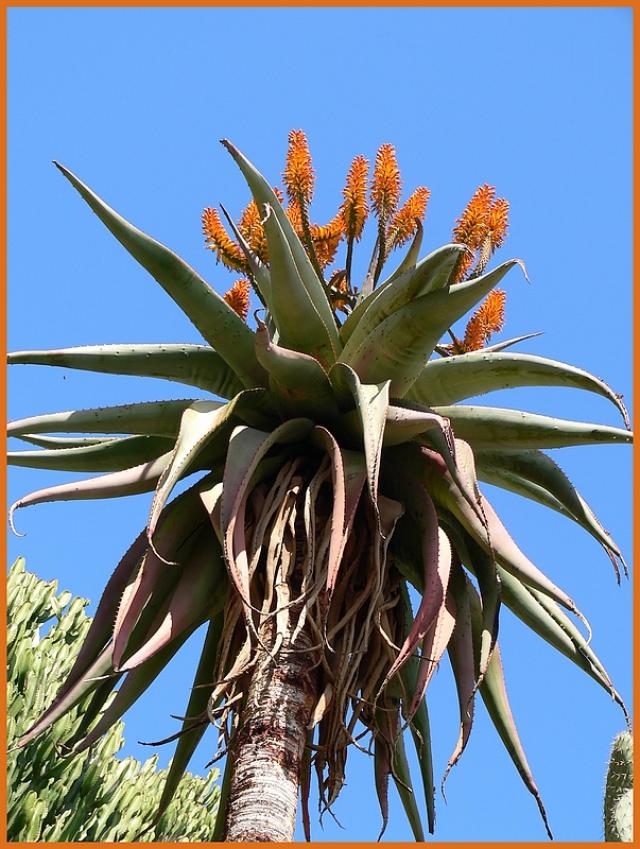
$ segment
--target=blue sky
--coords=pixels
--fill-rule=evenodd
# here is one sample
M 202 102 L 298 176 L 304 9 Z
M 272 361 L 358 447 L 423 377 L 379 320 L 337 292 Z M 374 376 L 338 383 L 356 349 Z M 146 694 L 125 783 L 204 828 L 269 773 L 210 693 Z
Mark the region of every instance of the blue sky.
M 58 158 L 132 221 L 180 253 L 222 293 L 234 280 L 203 248 L 199 221 L 202 208 L 222 201 L 237 215 L 248 197 L 239 174 L 217 140 L 229 136 L 274 182 L 280 176 L 289 128 L 306 130 L 319 176 L 314 211 L 320 221 L 334 213 L 349 161 L 358 152 L 372 158 L 381 142 L 395 143 L 407 193 L 420 183 L 432 189 L 424 241 L 427 250 L 449 240 L 452 223 L 478 184 L 489 182 L 511 201 L 511 235 L 501 255 L 524 258 L 532 285 L 514 272 L 507 278 L 507 335 L 545 330 L 524 349 L 588 368 L 631 401 L 631 16 L 630 9 L 9 9 L 9 348 L 13 350 L 111 342 L 200 341 L 196 332 L 162 291 L 116 244 L 50 163 Z M 594 684 L 506 614 L 501 625 L 501 641 L 513 710 L 557 840 L 601 840 L 601 797 L 609 742 L 622 727 L 621 713 Z M 486 490 L 524 551 L 571 594 L 593 624 L 595 646 L 626 701 L 631 699 L 631 584 L 617 588 L 607 559 L 594 541 L 564 519 L 507 494 Z M 144 524 L 150 497 L 137 496 L 126 501 L 41 505 L 17 516 L 25 538 L 9 540 L 9 558 L 26 555 L 28 569 L 94 601 L 124 549 Z M 448 782 L 447 805 L 438 797 L 437 841 L 543 840 L 545 835 L 534 805 L 479 704 L 472 742 Z M 9 416 L 184 395 L 169 383 L 15 366 L 9 384 Z M 631 553 L 631 452 L 622 446 L 570 448 L 554 453 L 625 552 Z M 149 756 L 135 741 L 164 737 L 176 728 L 168 714 L 183 712 L 201 637 L 196 635 L 126 719 L 127 752 Z M 354 751 L 345 790 L 335 809 L 345 831 L 326 818 L 324 832 L 315 826 L 315 840 L 375 840 L 380 827 L 370 762 Z M 586 393 L 551 389 L 513 391 L 509 403 L 533 411 L 618 425 L 614 411 L 604 400 Z M 445 661 L 430 689 L 436 775 L 441 775 L 457 737 L 457 710 L 451 674 Z M 65 476 L 23 469 L 11 472 L 9 499 Z M 386 840 L 412 839 L 394 799 Z M 214 740 L 207 737 L 191 766 L 200 771 L 210 755 Z M 499 394 L 484 403 L 504 403 Z

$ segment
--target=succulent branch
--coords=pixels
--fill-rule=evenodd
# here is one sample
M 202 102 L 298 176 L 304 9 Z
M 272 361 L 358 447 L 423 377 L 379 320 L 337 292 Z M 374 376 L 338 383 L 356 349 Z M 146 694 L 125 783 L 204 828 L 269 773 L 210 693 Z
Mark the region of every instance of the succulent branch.
M 633 737 L 629 731 L 624 731 L 614 739 L 606 778 L 606 785 L 604 803 L 604 840 L 608 842 L 633 842 L 633 787 L 634 773 L 633 750 Z

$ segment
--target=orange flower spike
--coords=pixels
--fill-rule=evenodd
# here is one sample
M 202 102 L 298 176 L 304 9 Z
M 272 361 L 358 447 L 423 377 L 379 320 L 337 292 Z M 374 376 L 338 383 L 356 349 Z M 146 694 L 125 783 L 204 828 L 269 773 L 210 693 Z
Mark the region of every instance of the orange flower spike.
M 509 211 L 509 202 L 503 198 L 497 198 L 489 210 L 487 221 L 487 235 L 491 244 L 492 252 L 501 247 L 505 240 L 507 234 Z
M 454 282 L 458 282 L 464 279 L 474 262 L 475 257 L 472 252 L 480 248 L 485 240 L 488 230 L 488 219 L 495 195 L 495 187 L 485 184 L 477 189 L 457 221 L 453 231 L 453 241 L 467 246 L 470 250 L 459 259 L 453 278 Z
M 203 211 L 202 220 L 202 226 L 207 247 L 217 253 L 217 260 L 222 262 L 227 268 L 244 271 L 247 266 L 245 257 L 240 247 L 228 234 L 216 209 L 207 208 Z
M 291 130 L 288 137 L 289 143 L 283 180 L 288 195 L 291 202 L 310 204 L 312 199 L 314 186 L 314 175 L 308 143 L 305 133 L 300 130 Z
M 456 283 L 464 280 L 471 268 L 475 260 L 475 255 L 469 250 L 458 259 L 455 271 L 452 277 L 452 282 Z
M 297 235 L 301 238 L 303 233 L 302 217 L 299 205 L 293 201 L 286 207 L 285 212 Z
M 359 155 L 354 158 L 350 167 L 343 192 L 344 200 L 339 213 L 342 219 L 342 225 L 345 233 L 348 238 L 356 241 L 360 240 L 369 210 L 366 197 L 369 163 L 365 156 Z
M 376 155 L 373 177 L 371 187 L 371 194 L 372 204 L 380 221 L 386 222 L 395 211 L 399 203 L 401 188 L 401 180 L 394 147 L 390 144 L 383 144 L 379 149 Z
M 244 237 L 248 240 L 251 238 L 257 229 L 262 227 L 260 214 L 255 201 L 251 200 L 247 206 L 243 211 L 238 226 L 238 228 Z
M 323 269 L 333 262 L 339 246 L 344 235 L 343 226 L 343 218 L 340 212 L 325 226 L 312 225 L 311 230 L 311 234 L 317 258 L 320 265 Z
M 486 345 L 493 333 L 498 332 L 504 328 L 504 313 L 506 297 L 506 291 L 497 289 L 491 292 L 472 316 L 467 325 L 462 346 L 464 352 L 477 350 Z
M 509 204 L 507 200 L 500 198 L 495 201 L 491 206 L 487 215 L 486 222 L 486 233 L 480 246 L 478 261 L 472 274 L 476 275 L 482 273 L 486 267 L 494 251 L 502 245 L 506 237 L 508 222 Z
M 426 212 L 426 208 L 430 195 L 430 190 L 425 187 L 418 187 L 412 194 L 394 217 L 389 227 L 387 236 L 391 248 L 397 248 L 406 243 L 415 233 L 417 229 L 416 219 L 423 221 Z
M 233 286 L 225 293 L 223 300 L 241 317 L 243 321 L 246 321 L 248 315 L 250 304 L 250 284 L 246 279 L 242 278 L 235 282 Z
M 268 254 L 266 236 L 259 212 L 257 206 L 253 199 L 244 210 L 238 225 L 238 228 L 246 240 L 253 253 L 265 264 L 268 260 Z
M 457 220 L 453 232 L 453 240 L 458 243 L 465 244 L 473 250 L 479 248 L 487 233 L 488 219 L 495 194 L 495 188 L 485 184 L 477 189 L 461 215 Z

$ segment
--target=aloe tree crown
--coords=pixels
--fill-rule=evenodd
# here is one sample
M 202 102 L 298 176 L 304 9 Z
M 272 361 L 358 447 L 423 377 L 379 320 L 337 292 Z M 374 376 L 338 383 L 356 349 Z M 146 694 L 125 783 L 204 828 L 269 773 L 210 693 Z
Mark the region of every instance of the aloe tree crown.
M 624 403 L 604 382 L 575 366 L 510 350 L 534 334 L 489 344 L 504 323 L 506 293 L 499 287 L 521 259 L 488 267 L 507 237 L 509 204 L 488 185 L 480 186 L 454 226 L 451 242 L 420 257 L 429 189 L 419 186 L 401 206 L 401 179 L 394 148 L 381 145 L 369 179 L 369 162 L 357 155 L 347 175 L 342 204 L 329 224 L 315 224 L 310 217 L 315 177 L 305 133 L 292 131 L 281 193 L 229 141 L 222 141 L 245 178 L 253 197 L 238 221 L 207 208 L 202 220 L 206 244 L 224 265 L 242 275 L 222 298 L 180 257 L 126 221 L 65 167 L 56 165 L 115 238 L 156 280 L 195 325 L 206 344 L 119 344 L 12 353 L 8 361 L 168 379 L 210 393 L 211 399 L 156 401 L 34 416 L 9 423 L 9 433 L 37 447 L 9 453 L 10 464 L 104 474 L 31 492 L 11 507 L 11 522 L 18 508 L 50 501 L 154 494 L 147 524 L 114 569 L 74 667 L 51 705 L 19 741 L 25 745 L 92 692 L 80 731 L 65 743 L 76 752 L 86 749 L 108 729 L 152 682 L 187 638 L 205 622 L 207 632 L 159 813 L 164 811 L 209 721 L 219 726 L 219 757 L 237 730 L 251 670 L 270 628 L 274 662 L 286 639 L 311 633 L 319 697 L 309 730 L 302 789 L 307 834 L 311 766 L 317 773 L 321 810 L 330 809 L 344 783 L 347 753 L 369 734 L 380 807 L 386 824 L 388 781 L 393 777 L 417 841 L 425 839 L 402 739 L 408 729 L 418 752 L 429 830 L 434 826 L 434 782 L 425 692 L 445 652 L 452 666 L 460 709 L 460 733 L 444 777 L 462 755 L 470 735 L 478 692 L 548 828 L 546 815 L 510 712 L 497 638 L 502 604 L 624 705 L 592 647 L 588 623 L 569 595 L 523 554 L 480 489 L 480 482 L 495 484 L 565 515 L 598 540 L 619 575 L 627 570 L 621 551 L 547 450 L 574 445 L 632 442 Z M 607 398 L 623 417 L 621 428 L 466 402 L 491 391 L 523 386 L 562 386 L 585 390 Z M 370 215 L 377 235 L 366 276 L 356 285 L 351 260 Z M 177 482 L 197 470 L 200 481 L 169 501 Z M 385 278 L 388 259 L 401 247 L 407 252 Z M 451 328 L 472 310 L 461 339 Z M 344 245 L 344 267 L 330 268 Z M 257 306 L 252 327 L 247 323 L 252 299 Z

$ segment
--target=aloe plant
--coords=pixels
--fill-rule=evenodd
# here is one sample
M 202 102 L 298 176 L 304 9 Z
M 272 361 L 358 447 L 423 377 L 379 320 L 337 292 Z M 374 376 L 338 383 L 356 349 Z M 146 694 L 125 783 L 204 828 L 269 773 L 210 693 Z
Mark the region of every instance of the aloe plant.
M 60 733 L 70 734 L 82 720 L 89 699 L 78 702 L 58 725 L 20 750 L 13 747 L 21 732 L 37 719 L 47 699 L 47 690 L 60 686 L 73 665 L 77 651 L 92 622 L 84 611 L 88 601 L 57 590 L 57 581 L 47 582 L 26 570 L 24 558 L 18 558 L 11 568 L 7 583 L 8 654 L 7 733 L 9 749 L 7 768 L 8 805 L 7 810 L 8 839 L 12 842 L 73 842 L 77 841 L 112 842 L 136 840 L 203 841 L 211 834 L 219 796 L 218 769 L 211 769 L 205 778 L 186 774 L 178 793 L 159 823 L 152 827 L 168 771 L 157 769 L 157 755 L 141 763 L 132 757 L 120 758 L 117 754 L 124 744 L 124 722 L 114 723 L 90 753 L 62 759 L 55 740 Z
M 599 541 L 618 575 L 627 571 L 621 551 L 546 448 L 632 441 L 623 401 L 604 383 L 578 367 L 510 350 L 533 334 L 488 344 L 504 323 L 505 293 L 498 287 L 510 272 L 525 269 L 517 258 L 489 267 L 507 232 L 509 203 L 481 185 L 454 226 L 452 241 L 420 257 L 428 189 L 420 187 L 400 206 L 401 184 L 394 148 L 380 147 L 369 184 L 369 163 L 358 155 L 348 173 L 341 207 L 327 225 L 311 220 L 314 174 L 305 135 L 291 132 L 282 192 L 272 186 L 231 142 L 222 142 L 248 183 L 252 198 L 238 222 L 209 208 L 202 217 L 206 244 L 224 265 L 242 275 L 222 298 L 184 260 L 125 220 L 64 166 L 57 166 L 105 226 L 176 302 L 203 337 L 205 344 L 111 345 L 13 353 L 8 361 L 168 379 L 211 394 L 211 400 L 188 398 L 37 415 L 9 423 L 9 433 L 37 447 L 9 453 L 10 464 L 105 474 L 31 492 L 11 506 L 11 522 L 20 508 L 55 500 L 100 499 L 154 491 L 149 517 L 110 578 L 74 666 L 54 700 L 18 743 L 25 746 L 91 694 L 78 728 L 63 744 L 77 754 L 95 743 L 151 683 L 186 638 L 204 621 L 209 626 L 158 815 L 165 810 L 208 723 L 220 731 L 214 759 L 227 754 L 221 807 L 213 839 L 290 841 L 300 794 L 305 834 L 310 835 L 309 802 L 312 770 L 316 773 L 321 811 L 330 810 L 344 784 L 348 754 L 368 734 L 384 827 L 389 781 L 396 783 L 416 840 L 425 837 L 405 753 L 405 730 L 417 749 L 429 831 L 434 827 L 434 789 L 430 729 L 425 693 L 446 652 L 453 670 L 460 709 L 460 735 L 446 772 L 459 760 L 470 735 L 478 693 L 548 828 L 547 817 L 510 711 L 497 637 L 502 604 L 593 679 L 625 709 L 590 641 L 589 624 L 570 596 L 524 555 L 480 489 L 482 480 L 516 492 L 567 516 Z M 467 402 L 495 390 L 522 386 L 568 386 L 608 398 L 622 417 L 622 428 Z M 375 220 L 376 240 L 367 273 L 356 282 L 351 262 L 370 212 Z M 196 471 L 200 480 L 170 501 L 176 483 Z M 330 269 L 342 244 L 346 252 L 343 267 Z M 461 338 L 453 327 L 474 309 Z M 389 274 L 389 260 L 400 247 L 406 251 Z M 103 709 L 120 679 L 117 697 Z
M 633 842 L 633 784 L 634 776 L 633 753 L 633 737 L 628 730 L 618 735 L 614 739 L 606 777 L 604 804 L 604 839 L 608 842 Z

